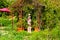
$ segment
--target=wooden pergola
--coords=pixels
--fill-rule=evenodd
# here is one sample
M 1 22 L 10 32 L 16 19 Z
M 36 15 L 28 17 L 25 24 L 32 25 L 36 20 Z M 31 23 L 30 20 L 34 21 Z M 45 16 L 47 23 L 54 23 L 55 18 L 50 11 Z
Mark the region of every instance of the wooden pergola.
M 28 3 L 27 0 L 17 0 L 16 3 L 13 3 L 12 8 L 14 8 L 16 9 L 12 11 L 12 15 L 13 17 L 13 12 L 17 11 L 19 13 L 18 18 L 19 19 L 18 22 L 20 21 L 23 22 L 21 19 L 23 18 L 23 12 L 22 8 L 25 4 L 24 3 L 31 5 L 33 5 L 35 8 L 36 11 L 37 9 L 36 18 L 38 25 L 38 29 L 40 30 L 41 23 L 41 19 L 40 18 L 42 13 L 41 9 L 42 10 L 44 6 L 41 4 L 36 0 L 32 0 L 31 4 L 28 0 Z M 22 24 L 20 27 L 22 27 L 24 25 Z M 19 10 L 19 8 L 20 8 L 20 9 Z

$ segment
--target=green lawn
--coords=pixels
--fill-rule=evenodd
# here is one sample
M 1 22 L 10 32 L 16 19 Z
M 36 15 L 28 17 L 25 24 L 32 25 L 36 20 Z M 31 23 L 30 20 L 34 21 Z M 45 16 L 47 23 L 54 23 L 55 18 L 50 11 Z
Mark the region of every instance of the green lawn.
M 51 40 L 60 40 L 60 33 L 57 33 L 60 31 L 56 30 L 58 31 L 55 31 L 55 28 L 53 31 L 43 30 L 45 31 L 35 32 L 29 33 L 26 31 L 18 32 L 15 30 L 1 30 L 0 33 L 0 40 L 48 40 L 46 39 Z
M 11 21 L 13 21 L 8 19 L 10 18 L 1 18 L 0 16 L 0 23 L 4 24 L 1 26 L 6 27 L 4 30 L 0 30 L 0 40 L 60 40 L 60 32 L 59 27 L 55 27 L 54 29 L 50 30 L 46 29 L 42 31 L 42 29 L 40 32 L 36 32 L 32 31 L 32 33 L 28 33 L 27 31 L 17 32 L 17 30 L 13 30 L 12 29 Z M 16 23 L 16 19 L 14 19 L 14 28 L 15 29 L 18 27 L 15 25 Z

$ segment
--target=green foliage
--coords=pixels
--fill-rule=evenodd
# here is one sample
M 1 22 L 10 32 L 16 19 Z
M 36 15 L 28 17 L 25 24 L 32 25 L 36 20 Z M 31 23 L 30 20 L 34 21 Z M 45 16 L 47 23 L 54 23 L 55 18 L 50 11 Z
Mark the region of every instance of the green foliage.
M 10 18 L 6 17 L 0 17 L 0 26 L 2 23 L 2 26 L 9 26 L 9 28 L 12 24 L 11 25 L 12 21 Z M 17 22 L 16 17 L 14 20 L 14 24 L 18 23 Z
M 39 32 L 35 32 L 31 33 L 31 34 L 24 31 L 23 32 L 9 31 L 8 30 L 9 33 L 5 35 L 1 35 L 1 32 L 0 35 L 0 40 L 48 40 L 46 39 L 51 40 L 60 40 L 60 1 L 58 0 L 38 0 L 42 5 L 46 5 L 45 6 L 44 12 L 42 9 L 41 21 L 42 19 L 43 24 L 41 24 L 41 28 L 44 29 L 46 30 L 44 30 Z M 30 13 L 32 17 L 32 27 L 34 27 L 38 25 L 37 22 L 36 18 L 36 14 L 37 14 L 35 9 L 34 6 L 30 5 L 25 5 L 22 7 L 23 13 L 23 20 L 22 18 L 23 22 L 23 25 L 27 28 L 28 27 L 27 20 L 28 14 Z M 11 25 L 12 21 L 12 19 L 11 21 L 8 17 L 7 19 L 4 15 L 6 14 L 1 15 L 3 14 L 1 12 L 0 15 L 1 16 L 3 17 L 0 17 L 0 25 L 2 23 L 3 26 L 12 27 L 12 23 Z M 3 1 L 1 0 L 0 3 L 0 8 L 7 7 L 8 7 L 12 4 L 12 0 L 11 2 Z M 17 27 L 17 18 L 15 18 L 14 21 L 14 29 L 18 28 Z M 18 16 L 18 13 L 16 12 L 14 12 L 15 16 Z M 17 8 L 16 10 L 18 11 Z M 18 9 L 20 9 L 19 7 Z M 12 9 L 13 9 L 13 8 L 12 7 Z M 14 9 L 15 9 L 15 8 L 14 7 Z
M 0 8 L 10 7 L 9 6 L 15 1 L 11 0 L 10 1 L 4 0 L 0 0 Z
M 0 8 L 7 7 L 8 7 L 9 4 L 6 0 L 2 1 L 4 0 L 0 0 Z
M 37 32 L 27 33 L 26 31 L 18 32 L 14 30 L 12 31 L 13 30 L 5 32 L 1 34 L 1 31 L 0 34 L 0 39 L 3 40 L 18 40 L 16 39 L 21 40 L 48 40 L 46 39 L 51 40 L 59 40 L 60 38 L 60 30 L 59 32 L 58 28 L 56 28 L 52 31 L 50 31 L 47 29 L 43 31 Z M 7 34 L 7 32 L 8 32 L 8 33 Z M 4 33 L 5 33 L 5 34 L 4 35 Z
M 54 0 L 52 1 L 52 0 L 38 0 L 40 2 L 40 4 L 45 5 L 45 8 L 44 11 L 42 10 L 42 15 L 41 15 L 41 19 L 43 23 L 42 28 L 46 29 L 45 28 L 48 28 L 51 29 L 57 26 L 56 25 L 58 25 L 59 20 L 60 21 L 60 7 L 59 7 L 60 5 L 59 5 L 60 3 L 59 0 L 56 1 Z M 22 7 L 23 10 L 23 20 L 24 20 L 24 26 L 27 27 L 27 17 L 28 17 L 28 15 L 30 13 L 32 17 L 32 24 L 34 26 L 35 24 L 33 24 L 34 23 L 34 20 L 38 21 L 36 19 L 36 14 L 37 14 L 35 9 L 34 9 L 34 6 L 29 4 L 29 5 L 27 4 Z M 0 3 L 1 6 L 0 7 L 3 5 L 3 7 L 8 7 L 10 5 L 10 6 L 13 6 L 13 5 L 11 5 L 13 1 L 7 1 L 5 0 L 5 1 L 3 1 L 1 0 L 2 2 Z M 18 13 L 17 12 L 14 12 L 15 16 L 18 16 Z M 16 10 L 20 8 L 18 7 Z M 16 4 L 16 5 L 19 6 Z M 26 2 L 26 1 L 25 1 Z M 15 4 L 14 4 L 15 5 Z M 15 9 L 14 9 L 15 10 Z M 37 22 L 36 23 L 37 23 Z
M 41 18 L 43 23 L 42 27 L 45 28 L 51 29 L 55 27 L 57 27 L 55 26 L 59 24 L 58 23 L 60 20 L 59 21 L 60 13 L 58 10 L 60 10 L 60 9 L 59 5 L 60 7 L 59 3 L 60 4 L 59 0 L 42 0 L 44 1 L 40 0 L 39 0 L 44 6 L 45 4 L 45 8 L 44 11 L 41 12 L 43 12 Z

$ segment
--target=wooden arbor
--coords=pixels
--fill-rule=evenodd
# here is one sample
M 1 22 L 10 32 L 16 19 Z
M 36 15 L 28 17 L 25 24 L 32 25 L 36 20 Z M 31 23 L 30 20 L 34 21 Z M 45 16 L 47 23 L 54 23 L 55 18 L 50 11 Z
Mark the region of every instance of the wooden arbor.
M 41 15 L 42 12 L 41 11 L 43 7 L 43 5 L 42 5 L 36 0 L 29 0 L 31 1 L 25 0 L 17 0 L 16 2 L 12 4 L 12 8 L 16 9 L 12 11 L 12 14 L 16 11 L 18 12 L 18 20 L 19 18 L 18 22 L 22 22 L 22 20 L 21 20 L 23 17 L 23 12 L 22 7 L 28 4 L 34 6 L 35 10 L 37 11 L 36 16 L 36 18 L 38 22 L 37 21 L 38 25 L 38 28 L 40 31 L 41 21 L 40 19 Z M 22 24 L 19 26 L 22 27 L 24 25 Z M 13 16 L 14 15 L 12 15 L 12 16 Z

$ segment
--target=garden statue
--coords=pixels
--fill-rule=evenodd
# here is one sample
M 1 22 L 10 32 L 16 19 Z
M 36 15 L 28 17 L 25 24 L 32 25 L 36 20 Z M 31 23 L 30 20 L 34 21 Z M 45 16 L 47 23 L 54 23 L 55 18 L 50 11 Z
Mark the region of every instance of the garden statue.
M 30 34 L 31 32 L 31 17 L 29 13 L 28 15 L 28 19 L 27 20 L 28 24 L 28 28 L 27 29 Z

